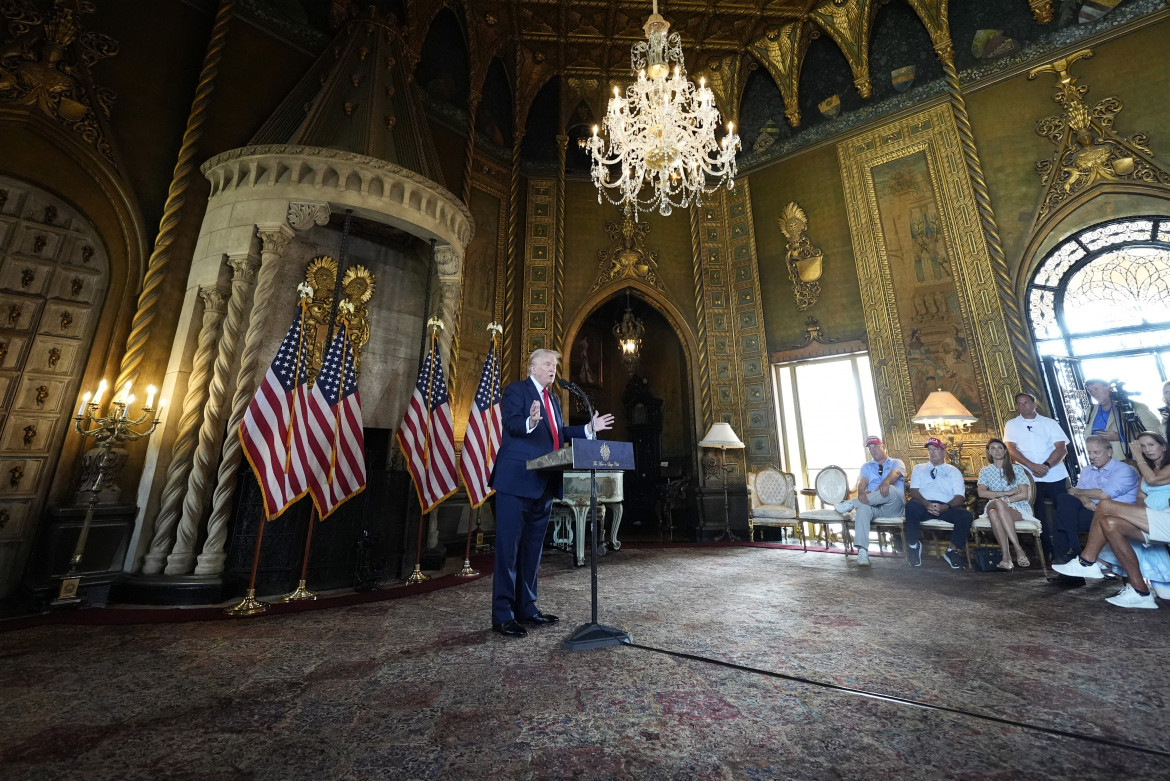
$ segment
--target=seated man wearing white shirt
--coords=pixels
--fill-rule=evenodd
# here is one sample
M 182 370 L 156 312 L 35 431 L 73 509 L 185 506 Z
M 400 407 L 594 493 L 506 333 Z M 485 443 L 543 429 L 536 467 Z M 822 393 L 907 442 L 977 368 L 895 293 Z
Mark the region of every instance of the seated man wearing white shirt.
M 925 444 L 929 459 L 928 463 L 916 465 L 912 471 L 909 492 L 911 499 L 905 506 L 905 531 L 908 563 L 912 566 L 921 566 L 921 544 L 918 539 L 919 526 L 926 519 L 940 519 L 953 525 L 950 543 L 943 557 L 954 570 L 964 568 L 966 543 L 973 520 L 972 514 L 965 509 L 965 486 L 962 474 L 957 468 L 945 462 L 945 445 L 937 438 L 929 438 Z

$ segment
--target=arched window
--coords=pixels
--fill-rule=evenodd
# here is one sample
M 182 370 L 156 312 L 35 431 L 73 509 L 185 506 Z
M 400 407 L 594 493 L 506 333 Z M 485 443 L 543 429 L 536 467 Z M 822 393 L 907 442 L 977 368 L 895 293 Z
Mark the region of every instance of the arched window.
M 1083 358 L 1153 350 L 1170 345 L 1170 217 L 1141 217 L 1100 224 L 1076 233 L 1053 249 L 1039 266 L 1027 291 L 1028 311 L 1039 355 Z

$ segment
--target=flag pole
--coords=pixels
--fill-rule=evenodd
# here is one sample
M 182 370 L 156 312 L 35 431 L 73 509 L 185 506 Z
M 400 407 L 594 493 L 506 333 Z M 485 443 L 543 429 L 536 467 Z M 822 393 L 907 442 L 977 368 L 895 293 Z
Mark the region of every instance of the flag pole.
M 244 617 L 259 614 L 267 611 L 270 606 L 266 603 L 255 599 L 255 585 L 264 530 L 268 520 L 261 518 L 257 536 L 249 584 L 246 594 L 243 600 L 224 611 L 227 615 L 235 617 Z
M 494 395 L 494 390 L 497 386 L 499 369 L 499 357 L 496 351 L 497 345 L 496 323 L 491 323 L 488 328 L 489 334 L 489 355 L 494 355 L 490 385 Z M 465 548 L 465 557 L 462 569 L 456 575 L 462 577 L 471 577 L 479 575 L 479 571 L 472 567 L 470 561 L 470 551 L 473 526 L 471 518 L 469 519 Z M 489 427 L 485 441 L 486 452 L 485 465 L 492 462 L 492 449 L 493 445 L 492 432 Z M 479 522 L 480 508 L 476 506 L 473 510 L 474 516 L 474 527 L 479 529 Z
M 442 320 L 433 317 L 427 322 L 431 330 L 430 348 L 427 354 L 430 362 L 430 369 L 428 373 L 428 381 L 427 394 L 425 399 L 427 428 L 424 443 L 424 474 L 429 474 L 430 449 L 431 433 L 431 407 L 433 396 L 433 389 L 435 370 L 435 364 L 437 360 L 437 337 L 438 329 L 442 327 Z M 416 549 L 416 561 L 414 569 L 410 576 L 404 582 L 409 585 L 425 582 L 430 578 L 421 571 L 421 554 L 424 519 L 429 511 L 422 510 L 420 505 L 420 513 Z
M 317 600 L 317 594 L 308 590 L 306 586 L 307 569 L 309 561 L 311 544 L 314 526 L 319 520 L 317 508 L 313 504 L 305 544 L 302 570 L 298 586 L 294 591 L 282 597 L 277 601 L 284 603 L 302 600 Z

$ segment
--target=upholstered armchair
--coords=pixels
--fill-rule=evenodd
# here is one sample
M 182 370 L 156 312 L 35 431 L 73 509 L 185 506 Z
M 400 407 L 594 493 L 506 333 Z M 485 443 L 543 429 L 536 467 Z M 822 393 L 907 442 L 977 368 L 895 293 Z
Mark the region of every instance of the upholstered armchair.
M 749 532 L 749 540 L 754 540 L 755 526 L 770 526 L 795 528 L 801 540 L 803 549 L 808 550 L 798 518 L 795 482 L 794 475 L 771 468 L 767 468 L 749 473 L 747 482 L 750 495 Z

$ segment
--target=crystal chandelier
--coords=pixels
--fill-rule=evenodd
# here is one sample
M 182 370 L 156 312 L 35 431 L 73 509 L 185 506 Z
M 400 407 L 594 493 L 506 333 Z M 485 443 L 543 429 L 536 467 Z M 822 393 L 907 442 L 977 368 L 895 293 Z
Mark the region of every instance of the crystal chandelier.
M 635 43 L 631 51 L 631 73 L 637 79 L 627 87 L 624 98 L 616 86 L 603 124 L 609 141 L 609 150 L 596 125 L 586 147 L 592 158 L 591 177 L 601 196 L 624 209 L 636 219 L 638 212 L 656 209 L 663 215 L 669 215 L 674 207 L 686 208 L 725 183 L 732 189 L 736 172 L 735 154 L 740 148 L 740 141 L 730 121 L 722 141 L 715 138 L 715 129 L 720 119 L 712 92 L 701 78 L 697 88 L 687 77 L 678 33 L 668 35 L 670 25 L 657 11 L 657 0 L 653 2 L 653 12 L 644 26 L 648 41 Z
M 630 307 L 629 298 L 629 290 L 626 294 L 627 299 L 625 312 L 620 323 L 614 325 L 613 332 L 618 341 L 620 350 L 620 357 L 627 371 L 631 376 L 636 372 L 640 359 L 640 354 L 645 331 L 645 327 L 642 321 L 634 315 Z

